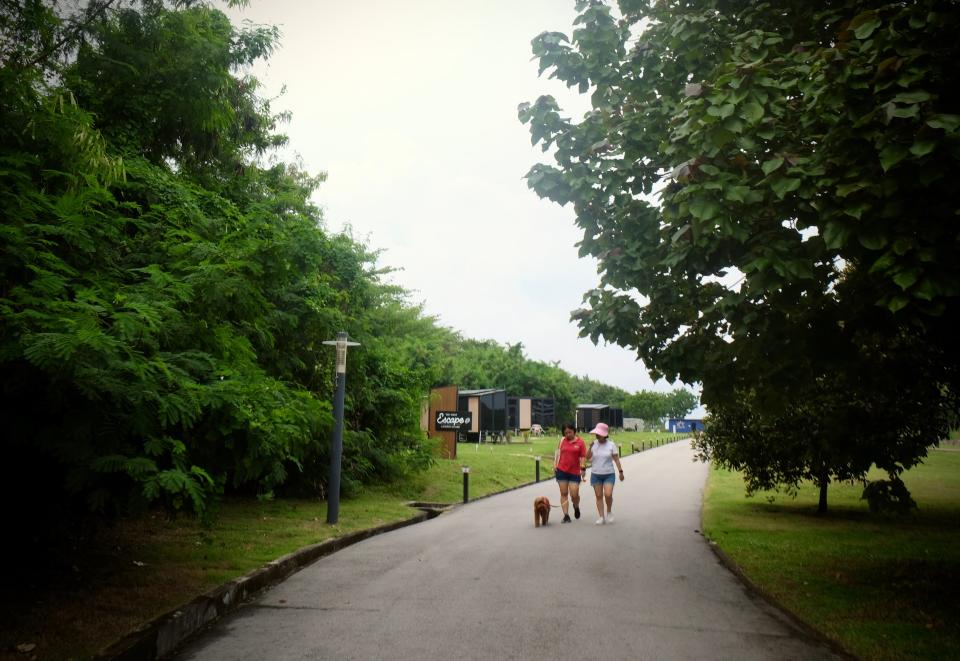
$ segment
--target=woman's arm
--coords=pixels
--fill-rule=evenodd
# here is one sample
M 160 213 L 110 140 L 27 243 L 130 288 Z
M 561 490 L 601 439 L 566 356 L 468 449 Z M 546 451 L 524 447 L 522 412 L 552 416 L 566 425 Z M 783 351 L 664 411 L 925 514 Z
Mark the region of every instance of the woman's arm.
M 612 454 L 612 458 L 617 467 L 619 475 L 621 482 L 624 478 L 623 471 L 620 461 L 620 458 L 618 454 Z

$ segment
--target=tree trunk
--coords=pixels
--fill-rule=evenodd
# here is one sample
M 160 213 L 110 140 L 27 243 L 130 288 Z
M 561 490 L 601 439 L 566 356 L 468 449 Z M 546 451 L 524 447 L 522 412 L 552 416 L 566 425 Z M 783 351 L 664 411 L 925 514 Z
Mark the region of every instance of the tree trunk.
M 819 494 L 818 513 L 823 514 L 827 512 L 827 493 L 829 481 L 829 474 L 826 468 L 822 468 L 818 482 L 820 490 Z

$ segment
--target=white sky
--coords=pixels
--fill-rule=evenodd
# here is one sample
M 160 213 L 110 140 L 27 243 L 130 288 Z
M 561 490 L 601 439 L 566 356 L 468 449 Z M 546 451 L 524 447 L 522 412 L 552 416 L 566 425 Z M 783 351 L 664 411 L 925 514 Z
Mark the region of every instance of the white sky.
M 380 264 L 402 269 L 392 277 L 443 324 L 468 337 L 523 344 L 526 355 L 533 360 L 558 361 L 565 370 L 629 390 L 674 388 L 664 381 L 654 385 L 633 353 L 615 346 L 597 346 L 579 337 L 568 313 L 581 306 L 582 293 L 598 285 L 594 262 L 578 258 L 574 244 L 581 238 L 571 209 L 540 200 L 521 178 L 535 161 L 546 159 L 517 118 L 517 105 L 549 92 L 578 119 L 589 103 L 555 81 L 538 78 L 529 41 L 544 30 L 572 33 L 573 0 L 487 0 L 478 3 L 443 0 L 372 0 L 360 3 L 325 0 L 252 0 L 250 7 L 227 12 L 233 17 L 280 27 L 282 43 L 266 65 L 254 70 L 269 97 L 287 91 L 272 103 L 274 111 L 291 110 L 293 120 L 282 129 L 290 136 L 290 147 L 310 172 L 327 171 L 328 179 L 315 196 L 332 231 L 350 224 L 355 237 L 384 252 Z

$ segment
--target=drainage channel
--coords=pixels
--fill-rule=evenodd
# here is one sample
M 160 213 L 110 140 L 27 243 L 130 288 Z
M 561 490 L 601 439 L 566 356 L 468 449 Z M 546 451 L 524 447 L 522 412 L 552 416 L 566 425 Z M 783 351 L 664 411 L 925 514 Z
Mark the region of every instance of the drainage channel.
M 454 505 L 450 503 L 436 503 L 416 501 L 412 501 L 405 504 L 408 506 L 423 511 L 428 515 L 428 519 L 432 519 L 453 507 Z

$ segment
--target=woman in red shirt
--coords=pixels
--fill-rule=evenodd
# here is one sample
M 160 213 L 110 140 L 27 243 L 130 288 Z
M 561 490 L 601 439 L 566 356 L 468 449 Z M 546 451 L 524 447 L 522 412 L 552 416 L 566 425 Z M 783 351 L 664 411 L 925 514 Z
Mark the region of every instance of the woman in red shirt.
M 578 520 L 580 516 L 579 502 L 580 504 L 579 489 L 580 483 L 584 478 L 586 469 L 585 465 L 586 449 L 584 441 L 577 436 L 573 424 L 563 424 L 562 432 L 563 436 L 555 453 L 555 476 L 559 486 L 561 498 L 561 507 L 564 515 L 561 523 L 570 523 L 571 519 L 568 510 L 568 498 L 573 501 L 574 515 Z

